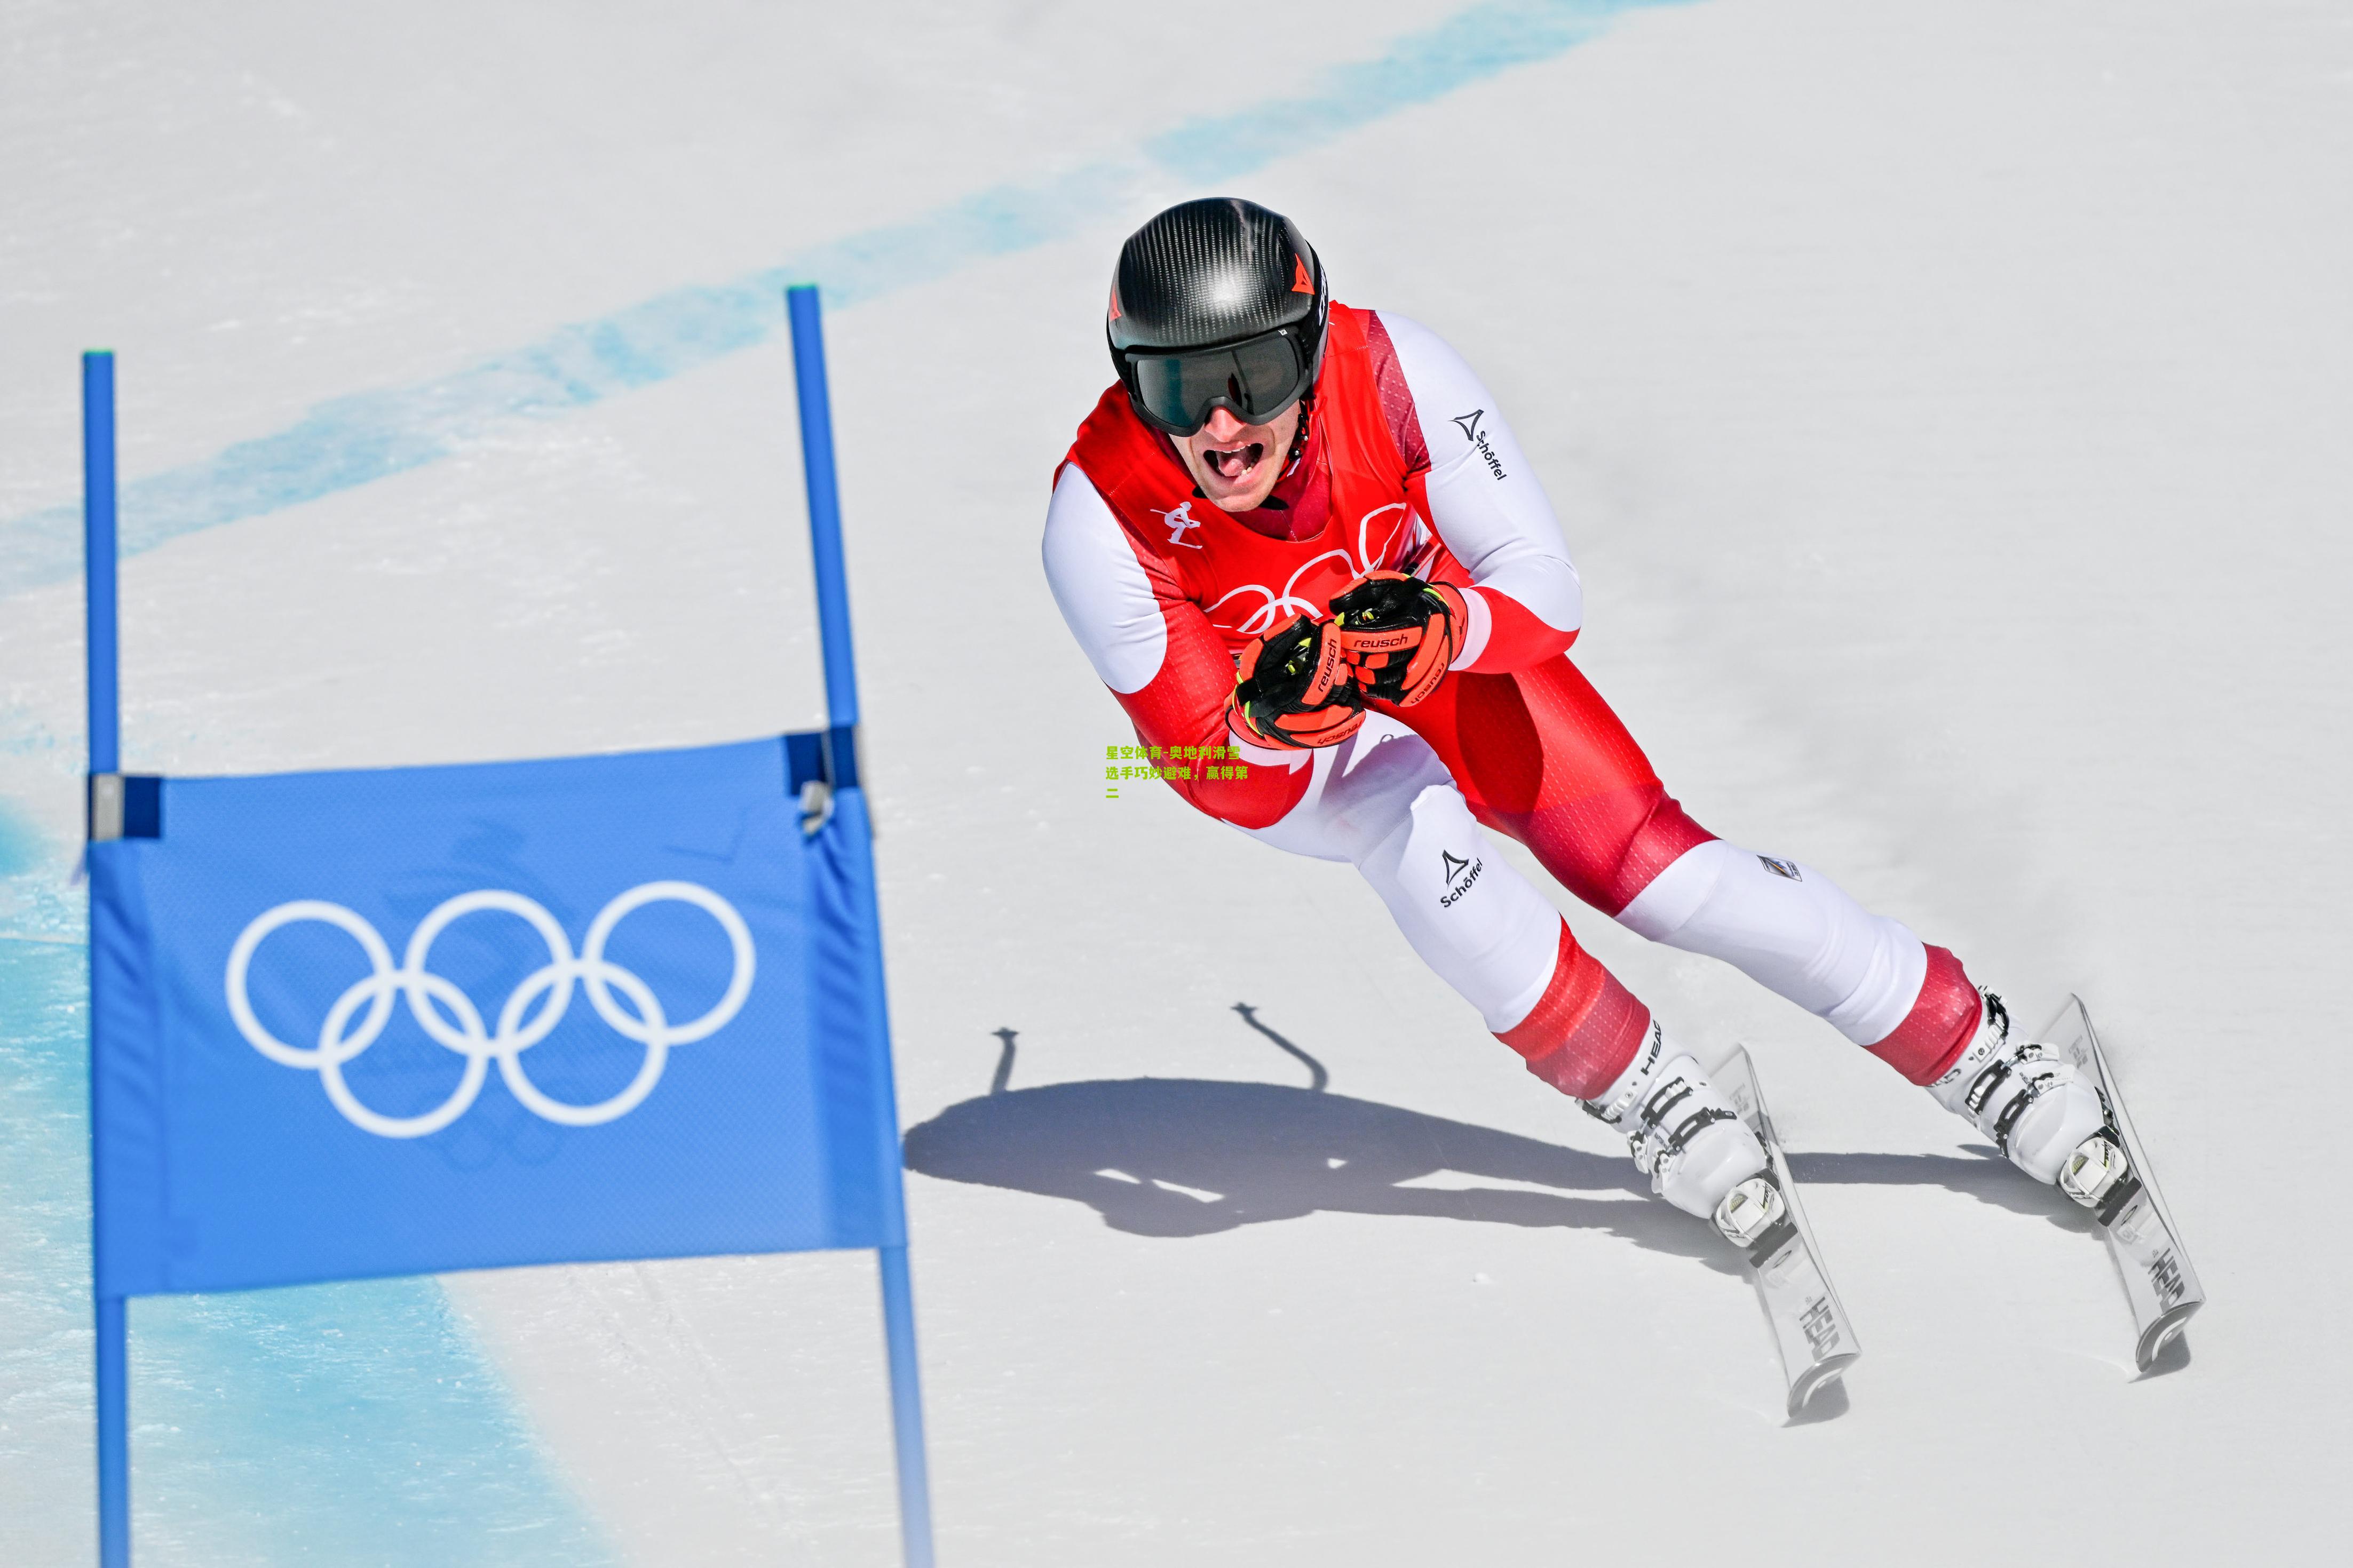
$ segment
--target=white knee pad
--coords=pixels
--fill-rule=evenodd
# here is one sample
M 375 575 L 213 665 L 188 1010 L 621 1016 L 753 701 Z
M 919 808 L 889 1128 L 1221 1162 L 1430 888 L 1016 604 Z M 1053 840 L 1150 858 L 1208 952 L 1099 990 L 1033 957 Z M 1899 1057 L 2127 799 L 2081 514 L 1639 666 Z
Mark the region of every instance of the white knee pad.
M 1824 1018 L 1858 1044 L 1873 1044 L 1897 1028 L 1917 998 L 1927 969 L 1925 946 L 1898 921 L 1872 914 L 1821 873 L 1794 861 L 1762 856 L 1718 839 L 1690 849 L 1666 868 L 1617 917 L 1622 924 L 1652 941 L 1728 962 L 1770 989 Z

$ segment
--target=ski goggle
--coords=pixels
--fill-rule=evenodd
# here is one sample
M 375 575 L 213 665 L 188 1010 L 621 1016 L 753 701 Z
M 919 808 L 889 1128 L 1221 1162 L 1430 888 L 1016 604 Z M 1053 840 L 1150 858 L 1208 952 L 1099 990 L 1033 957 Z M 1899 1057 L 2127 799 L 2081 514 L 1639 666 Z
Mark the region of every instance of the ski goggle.
M 1300 322 L 1226 347 L 1166 353 L 1131 350 L 1122 353 L 1122 374 L 1134 408 L 1146 422 L 1174 437 L 1191 437 L 1206 424 L 1214 409 L 1222 405 L 1245 424 L 1263 424 L 1276 416 L 1307 391 L 1314 373 L 1317 346 L 1300 341 L 1311 323 Z

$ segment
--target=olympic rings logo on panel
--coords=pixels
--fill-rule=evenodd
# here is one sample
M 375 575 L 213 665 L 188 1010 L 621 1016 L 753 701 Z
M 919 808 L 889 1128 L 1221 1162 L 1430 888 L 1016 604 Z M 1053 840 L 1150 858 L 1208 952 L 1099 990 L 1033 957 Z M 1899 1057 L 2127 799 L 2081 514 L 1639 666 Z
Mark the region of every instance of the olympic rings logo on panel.
M 445 1128 L 471 1108 L 495 1059 L 507 1089 L 528 1109 L 547 1121 L 578 1128 L 613 1121 L 640 1105 L 660 1079 L 670 1048 L 704 1039 L 727 1025 L 742 1008 L 754 981 L 754 949 L 747 925 L 730 902 L 704 887 L 683 881 L 655 881 L 631 888 L 614 898 L 595 916 L 576 957 L 563 928 L 543 905 L 512 891 L 484 889 L 452 897 L 432 910 L 416 930 L 397 967 L 383 937 L 368 921 L 347 907 L 314 899 L 287 902 L 265 911 L 244 929 L 231 950 L 226 974 L 227 1005 L 240 1034 L 263 1056 L 290 1068 L 318 1072 L 332 1103 L 356 1128 L 385 1138 L 420 1138 Z M 729 984 L 718 1003 L 691 1022 L 671 1024 L 653 992 L 638 975 L 606 958 L 606 946 L 623 918 L 647 905 L 666 900 L 689 904 L 710 913 L 724 932 L 733 954 Z M 284 926 L 317 921 L 343 931 L 360 943 L 371 973 L 347 988 L 328 1011 L 314 1047 L 290 1046 L 273 1036 L 254 1013 L 248 992 L 248 971 L 263 940 Z M 530 1080 L 521 1061 L 524 1052 L 548 1037 L 566 1015 L 575 984 L 585 989 L 595 1011 L 612 1030 L 643 1047 L 646 1059 L 631 1081 L 610 1099 L 585 1107 L 552 1099 Z M 343 1069 L 375 1043 L 388 1024 L 396 1000 L 406 999 L 410 1015 L 432 1040 L 465 1059 L 464 1074 L 447 1100 L 432 1110 L 408 1117 L 386 1116 L 363 1104 L 346 1083 Z M 427 968 L 435 941 L 455 920 L 482 911 L 512 913 L 533 927 L 547 949 L 550 962 L 528 974 L 507 998 L 491 1027 L 462 989 Z M 617 989 L 637 1011 L 633 1017 L 615 1001 Z

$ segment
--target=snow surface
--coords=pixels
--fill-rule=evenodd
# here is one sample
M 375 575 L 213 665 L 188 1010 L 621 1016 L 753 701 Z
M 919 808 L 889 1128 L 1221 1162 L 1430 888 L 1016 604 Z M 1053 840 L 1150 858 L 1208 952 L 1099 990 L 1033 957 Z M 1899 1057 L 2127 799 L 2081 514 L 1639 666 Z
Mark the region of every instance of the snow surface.
M 653 341 L 636 390 L 524 353 L 691 284 L 765 286 L 793 258 L 847 305 L 828 321 L 887 923 L 942 1562 L 950 1564 L 1547 1563 L 1733 1551 L 1759 1563 L 2186 1562 L 2323 1554 L 2353 1438 L 2341 1255 L 2327 1245 L 2341 1047 L 2353 478 L 2353 17 L 2323 0 L 1494 5 L 1467 10 L 1295 0 L 1276 21 L 1051 4 L 295 6 L 17 0 L 0 50 L 0 862 L 1 1500 L 11 1565 L 90 1560 L 74 855 L 82 753 L 75 353 L 119 350 L 127 494 L 126 763 L 188 773 L 534 755 L 719 740 L 814 723 L 819 702 L 786 351 L 776 336 L 723 355 Z M 1753 1047 L 1865 1355 L 1831 1417 L 1791 1426 L 1750 1289 L 1694 1225 L 1641 1194 L 1622 1157 L 1420 969 L 1347 869 L 1281 858 L 1145 787 L 1103 799 L 1101 749 L 1128 737 L 1055 615 L 1035 557 L 1050 468 L 1104 379 L 1097 311 L 1118 238 L 1166 200 L 1247 193 L 1300 218 L 1348 300 L 1401 310 L 1445 332 L 1496 389 L 1567 523 L 1588 595 L 1580 659 L 1698 818 L 1740 842 L 1801 857 L 1962 956 L 2037 1022 L 2073 987 L 2089 999 L 2213 1300 L 2160 1376 L 2132 1378 L 2130 1321 L 2097 1239 L 1873 1059 L 1731 972 L 1569 911 L 1580 937 L 1707 1052 Z M 888 1563 L 896 1552 L 872 1264 L 853 1255 L 565 1268 L 133 1307 L 142 1563 Z M 337 463 L 375 439 L 387 478 Z

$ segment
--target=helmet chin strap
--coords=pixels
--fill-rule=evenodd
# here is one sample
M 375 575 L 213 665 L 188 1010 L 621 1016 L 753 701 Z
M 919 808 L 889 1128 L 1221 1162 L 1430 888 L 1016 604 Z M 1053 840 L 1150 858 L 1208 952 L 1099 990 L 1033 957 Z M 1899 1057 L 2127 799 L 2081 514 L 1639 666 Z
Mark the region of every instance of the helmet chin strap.
M 1313 388 L 1301 395 L 1298 405 L 1300 413 L 1293 439 L 1278 478 L 1288 478 L 1303 454 L 1313 416 L 1314 393 Z

